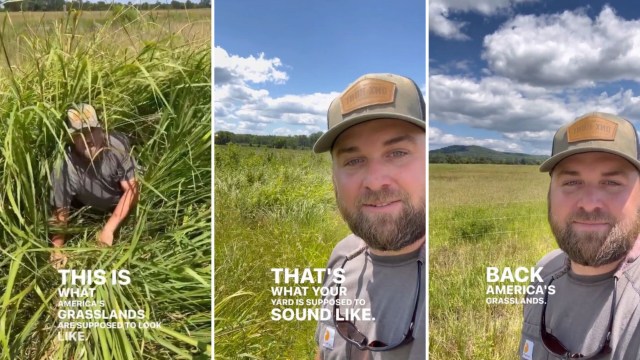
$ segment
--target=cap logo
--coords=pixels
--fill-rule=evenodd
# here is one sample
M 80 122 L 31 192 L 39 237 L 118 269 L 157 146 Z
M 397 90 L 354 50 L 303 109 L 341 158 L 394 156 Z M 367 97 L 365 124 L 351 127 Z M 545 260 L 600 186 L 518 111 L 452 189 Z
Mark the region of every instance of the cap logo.
M 588 140 L 602 140 L 611 141 L 615 140 L 618 125 L 616 122 L 595 116 L 588 116 L 576 122 L 568 127 L 567 132 L 567 139 L 569 143 Z
M 364 79 L 352 85 L 341 97 L 340 100 L 342 113 L 343 115 L 367 106 L 393 103 L 395 100 L 395 83 L 378 79 Z

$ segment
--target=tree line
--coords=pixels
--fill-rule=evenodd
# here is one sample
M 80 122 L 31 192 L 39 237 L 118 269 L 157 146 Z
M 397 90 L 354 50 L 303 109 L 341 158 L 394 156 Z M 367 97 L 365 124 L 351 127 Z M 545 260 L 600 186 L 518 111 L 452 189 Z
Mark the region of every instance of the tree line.
M 317 140 L 323 133 L 319 132 L 313 133 L 309 135 L 297 135 L 289 136 L 269 135 L 237 134 L 227 131 L 219 131 L 215 133 L 214 145 L 225 145 L 230 143 L 248 146 L 264 147 L 284 149 L 311 149 Z
M 87 11 L 106 11 L 112 9 L 113 5 L 124 6 L 121 4 L 116 4 L 112 2 L 98 1 L 96 2 L 84 1 L 46 0 L 24 0 L 18 1 L 4 2 L 3 7 L 4 11 L 14 12 L 17 11 L 70 11 L 73 9 Z M 153 9 L 158 10 L 181 9 L 211 8 L 211 0 L 199 0 L 197 3 L 190 0 L 183 2 L 173 0 L 170 2 L 163 2 L 157 1 L 154 3 L 147 2 L 139 3 L 128 2 L 128 5 L 136 8 L 140 10 L 149 10 Z
M 463 156 L 447 154 L 429 154 L 429 163 L 434 164 L 494 164 L 521 165 L 539 165 L 545 160 L 533 157 L 497 157 L 475 156 Z

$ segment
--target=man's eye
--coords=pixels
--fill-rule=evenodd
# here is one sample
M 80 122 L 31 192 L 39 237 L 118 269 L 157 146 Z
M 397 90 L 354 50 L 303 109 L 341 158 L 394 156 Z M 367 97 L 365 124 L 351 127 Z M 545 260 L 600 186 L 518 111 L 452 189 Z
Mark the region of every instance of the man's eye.
M 351 159 L 345 162 L 345 166 L 349 167 L 350 166 L 355 166 L 362 163 L 364 160 L 360 158 L 355 158 L 357 159 Z
M 569 180 L 564 182 L 563 181 L 563 186 L 574 186 L 579 184 L 580 182 L 577 180 Z
M 619 182 L 611 180 L 605 180 L 604 183 L 605 185 L 614 186 L 619 186 L 620 184 Z
M 392 157 L 402 157 L 408 154 L 406 151 L 398 150 L 391 152 L 390 155 Z

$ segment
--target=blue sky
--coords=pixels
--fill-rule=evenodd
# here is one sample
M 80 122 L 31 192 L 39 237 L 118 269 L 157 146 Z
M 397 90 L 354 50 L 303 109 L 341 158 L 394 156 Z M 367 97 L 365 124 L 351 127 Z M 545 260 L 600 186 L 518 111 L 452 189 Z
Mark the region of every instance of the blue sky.
M 288 0 L 258 1 L 237 0 L 215 2 L 214 18 L 214 131 L 224 130 L 240 133 L 290 135 L 326 131 L 326 112 L 330 102 L 352 82 L 362 74 L 374 72 L 392 72 L 410 77 L 426 92 L 426 4 L 424 0 L 336 0 L 314 1 Z
M 587 112 L 600 111 L 618 114 L 630 120 L 640 129 L 640 8 L 634 1 L 589 1 L 565 0 L 559 1 L 509 0 L 431 0 L 429 4 L 429 91 L 430 150 L 456 144 L 485 146 L 496 150 L 549 155 L 553 135 L 560 126 Z

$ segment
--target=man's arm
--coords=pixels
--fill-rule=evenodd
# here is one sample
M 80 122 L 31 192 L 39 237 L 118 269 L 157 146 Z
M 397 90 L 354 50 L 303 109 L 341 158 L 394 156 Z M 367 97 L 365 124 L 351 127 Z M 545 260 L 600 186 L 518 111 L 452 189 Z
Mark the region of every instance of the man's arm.
M 137 202 L 139 193 L 138 184 L 135 178 L 119 181 L 124 192 L 111 216 L 100 233 L 99 240 L 106 245 L 112 245 L 114 233 L 124 219 L 129 213 L 131 209 Z

